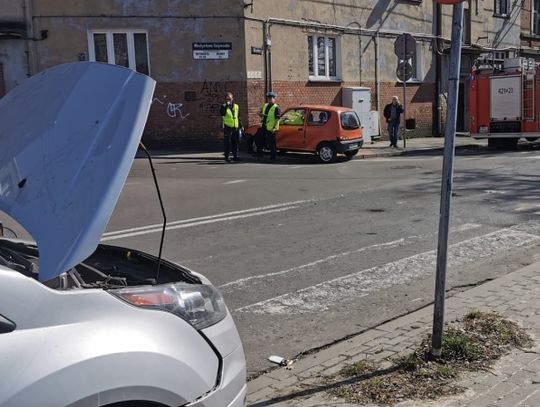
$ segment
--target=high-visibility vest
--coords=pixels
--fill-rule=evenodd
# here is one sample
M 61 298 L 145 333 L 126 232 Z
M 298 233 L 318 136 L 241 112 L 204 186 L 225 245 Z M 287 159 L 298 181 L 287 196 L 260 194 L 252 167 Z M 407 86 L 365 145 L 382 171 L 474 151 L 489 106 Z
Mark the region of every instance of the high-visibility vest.
M 224 126 L 231 128 L 238 128 L 239 126 L 239 119 L 238 115 L 239 111 L 239 106 L 236 104 L 234 104 L 232 109 L 229 107 L 226 108 L 226 112 L 224 116 L 222 116 Z
M 266 130 L 270 131 L 279 129 L 279 120 L 276 120 L 275 115 L 275 111 L 278 106 L 274 103 L 269 109 L 267 115 L 265 124 Z M 263 121 L 264 123 L 264 117 L 269 103 L 265 103 L 262 108 Z

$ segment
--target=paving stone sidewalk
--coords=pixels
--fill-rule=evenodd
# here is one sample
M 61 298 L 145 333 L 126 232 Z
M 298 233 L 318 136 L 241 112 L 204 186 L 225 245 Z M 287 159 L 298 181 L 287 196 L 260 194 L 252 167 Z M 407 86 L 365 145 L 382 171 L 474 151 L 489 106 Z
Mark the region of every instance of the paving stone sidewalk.
M 399 141 L 400 148 L 388 148 L 388 141 L 377 141 L 373 143 L 366 143 L 354 158 L 355 159 L 378 158 L 383 157 L 404 155 L 424 151 L 442 150 L 444 146 L 444 138 L 440 137 L 426 137 L 424 138 L 412 138 L 407 140 L 407 148 L 402 148 L 402 140 Z M 168 151 L 152 150 L 152 155 L 157 158 L 170 158 L 192 160 L 223 160 L 223 152 L 174 152 Z M 455 142 L 456 148 L 476 148 L 480 146 L 487 146 L 486 140 L 475 140 L 469 137 L 456 137 Z M 241 152 L 240 156 L 246 158 L 248 153 Z M 138 156 L 144 157 L 141 152 Z
M 447 299 L 446 306 L 446 321 L 451 321 L 474 309 L 497 312 L 519 323 L 536 341 L 532 349 L 514 351 L 497 362 L 491 372 L 479 372 L 466 375 L 459 383 L 469 390 L 460 395 L 431 402 L 423 401 L 409 401 L 396 404 L 401 407 L 438 406 L 455 407 L 459 406 L 484 407 L 498 406 L 511 407 L 540 407 L 540 261 L 531 265 L 484 284 L 458 294 Z M 429 306 L 418 311 L 379 326 L 364 333 L 296 361 L 291 370 L 279 368 L 249 382 L 248 407 L 277 406 L 314 407 L 322 406 L 351 407 L 354 405 L 329 396 L 326 392 L 329 386 L 324 384 L 322 378 L 334 374 L 347 364 L 366 359 L 381 361 L 409 352 L 427 333 L 431 332 L 433 307 Z

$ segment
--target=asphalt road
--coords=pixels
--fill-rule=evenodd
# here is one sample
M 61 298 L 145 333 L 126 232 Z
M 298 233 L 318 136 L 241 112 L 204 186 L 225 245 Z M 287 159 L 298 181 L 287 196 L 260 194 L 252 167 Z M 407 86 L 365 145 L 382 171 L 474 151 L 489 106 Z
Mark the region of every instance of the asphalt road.
M 325 345 L 427 304 L 433 299 L 433 292 L 442 158 L 440 152 L 321 165 L 308 156 L 286 155 L 274 163 L 257 163 L 248 159 L 234 165 L 211 160 L 155 159 L 169 224 L 164 251 L 166 257 L 205 275 L 222 291 L 239 328 L 247 355 L 249 372 L 253 374 L 270 366 L 266 359 L 271 354 L 292 357 L 302 352 Z M 513 152 L 498 152 L 481 148 L 457 151 L 452 208 L 448 288 L 455 290 L 490 279 L 540 258 L 540 149 L 539 145 Z M 129 246 L 154 253 L 158 250 L 161 216 L 147 161 L 137 158 L 104 239 L 105 243 Z
M 265 359 L 274 354 L 290 358 L 308 350 L 323 346 L 424 306 L 433 300 L 442 156 L 440 152 L 424 152 L 405 156 L 318 164 L 311 156 L 289 155 L 280 157 L 276 163 L 258 163 L 249 159 L 233 164 L 212 160 L 156 158 L 155 163 L 168 219 L 164 256 L 205 275 L 221 290 L 237 324 L 245 347 L 249 374 L 255 374 L 271 366 Z M 451 293 L 496 277 L 540 259 L 540 144 L 509 153 L 479 148 L 458 150 L 455 165 L 447 288 Z M 137 158 L 103 239 L 104 243 L 131 247 L 158 254 L 162 218 L 148 162 Z

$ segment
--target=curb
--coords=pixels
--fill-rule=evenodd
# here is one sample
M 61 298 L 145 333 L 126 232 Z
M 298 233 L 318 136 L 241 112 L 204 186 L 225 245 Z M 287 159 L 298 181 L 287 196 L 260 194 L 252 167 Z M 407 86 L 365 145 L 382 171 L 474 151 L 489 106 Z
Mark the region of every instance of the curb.
M 443 151 L 444 147 L 437 146 L 435 147 L 422 147 L 405 149 L 401 149 L 398 151 L 381 151 L 370 153 L 368 149 L 364 149 L 364 152 L 356 155 L 353 159 L 355 160 L 362 159 L 377 158 L 395 156 L 399 156 L 411 154 L 418 152 L 439 151 Z M 196 160 L 223 161 L 224 159 L 221 152 L 203 153 L 198 153 L 168 154 L 158 155 L 162 153 L 151 153 L 153 159 L 161 159 Z M 478 144 L 465 144 L 454 147 L 457 149 L 472 148 L 477 148 Z M 136 158 L 145 158 L 145 156 L 137 154 Z M 205 155 L 207 154 L 215 154 L 213 155 Z

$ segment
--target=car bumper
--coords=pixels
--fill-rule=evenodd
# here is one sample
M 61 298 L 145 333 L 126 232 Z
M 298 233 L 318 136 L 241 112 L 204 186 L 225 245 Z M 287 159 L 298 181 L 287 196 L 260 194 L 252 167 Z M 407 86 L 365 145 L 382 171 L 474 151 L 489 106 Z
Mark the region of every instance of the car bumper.
M 245 407 L 247 402 L 246 368 L 244 352 L 241 345 L 223 359 L 223 363 L 221 380 L 218 387 L 201 398 L 187 405 L 186 407 Z
M 363 139 L 353 139 L 355 140 L 340 141 L 335 143 L 336 149 L 337 153 L 343 153 L 360 149 L 363 145 Z

